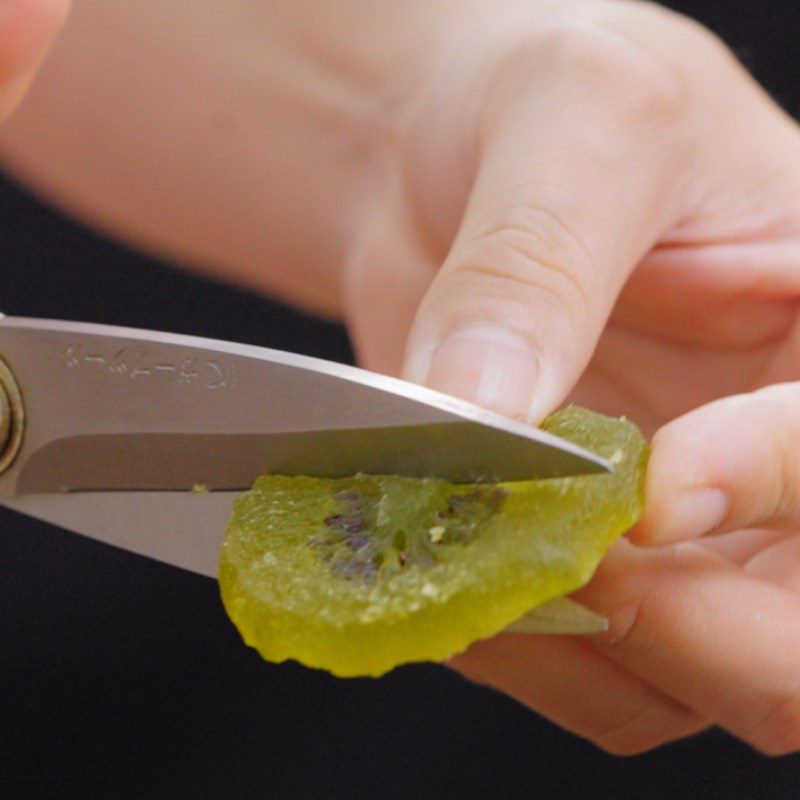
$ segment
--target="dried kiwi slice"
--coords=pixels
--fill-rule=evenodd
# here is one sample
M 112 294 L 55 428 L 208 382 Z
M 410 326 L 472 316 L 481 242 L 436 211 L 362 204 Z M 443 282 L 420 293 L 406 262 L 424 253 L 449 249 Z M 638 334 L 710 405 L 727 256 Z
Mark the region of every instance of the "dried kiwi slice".
M 647 444 L 635 425 L 572 406 L 549 417 L 541 427 L 609 458 L 618 470 L 613 474 L 484 485 L 453 484 L 442 480 L 360 475 L 345 480 L 267 475 L 237 499 L 222 551 L 219 577 L 223 604 L 245 640 L 270 662 L 291 659 L 344 676 L 379 675 L 402 663 L 445 660 L 476 640 L 493 635 L 544 602 L 564 595 L 586 584 L 610 544 L 640 517 Z

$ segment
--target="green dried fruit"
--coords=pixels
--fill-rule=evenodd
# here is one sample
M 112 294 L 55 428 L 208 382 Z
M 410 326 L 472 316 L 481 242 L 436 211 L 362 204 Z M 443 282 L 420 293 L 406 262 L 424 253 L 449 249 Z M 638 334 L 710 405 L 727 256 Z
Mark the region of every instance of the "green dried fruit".
M 465 649 L 473 641 L 494 635 L 544 602 L 566 595 L 587 583 L 611 543 L 634 524 L 641 512 L 647 444 L 634 424 L 573 407 L 552 415 L 541 427 L 609 458 L 617 466 L 614 474 L 478 485 L 453 484 L 442 480 L 379 476 L 326 479 L 267 475 L 237 500 L 224 543 L 220 567 L 220 584 L 224 606 L 245 640 L 271 662 L 290 659 L 343 676 L 380 675 L 401 663 L 443 660 Z

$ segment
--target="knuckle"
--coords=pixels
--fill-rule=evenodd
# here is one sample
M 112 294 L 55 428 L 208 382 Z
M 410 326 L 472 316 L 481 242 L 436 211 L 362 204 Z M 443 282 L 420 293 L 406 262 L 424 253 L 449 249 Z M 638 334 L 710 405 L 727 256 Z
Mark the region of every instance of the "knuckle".
M 749 741 L 761 752 L 766 755 L 775 756 L 786 755 L 800 751 L 800 689 L 795 687 L 771 702 L 766 713 L 758 724 L 750 732 L 745 738 Z
M 629 125 L 656 127 L 672 125 L 686 113 L 688 102 L 688 86 L 678 66 L 662 57 L 636 39 L 623 34 L 602 20 L 576 18 L 552 22 L 535 35 L 534 48 L 538 50 L 538 56 L 553 65 L 559 75 L 581 89 L 583 97 L 615 112 L 620 122 Z
M 662 708 L 660 702 L 655 701 L 636 716 L 622 725 L 595 738 L 595 744 L 604 751 L 615 756 L 629 757 L 639 755 L 673 741 L 697 734 L 708 727 L 707 722 L 687 711 L 671 709 L 667 707 Z
M 662 743 L 662 738 L 646 721 L 651 705 L 649 704 L 621 723 L 614 725 L 608 729 L 591 737 L 596 746 L 608 753 L 615 756 L 629 757 L 641 754 L 656 747 Z
M 610 628 L 608 633 L 601 635 L 604 646 L 610 651 L 631 654 L 653 652 L 658 644 L 656 633 L 657 627 L 651 620 L 654 608 L 662 608 L 669 598 L 651 588 L 640 586 L 636 586 L 625 592 L 617 607 L 609 610 Z
M 744 430 L 737 441 L 749 454 L 748 473 L 751 477 L 747 487 L 741 490 L 748 503 L 749 523 L 796 524 L 800 514 L 800 458 L 792 444 L 800 430 L 800 419 L 796 413 L 800 400 L 800 383 L 772 385 L 753 392 L 718 401 L 719 411 L 712 422 L 722 433 L 726 430 Z M 758 420 L 769 420 L 769 424 L 760 424 Z
M 595 273 L 589 263 L 588 250 L 559 214 L 545 207 L 527 204 L 512 206 L 501 211 L 492 224 L 462 243 L 458 256 L 458 271 L 464 277 L 471 275 L 473 280 L 507 283 L 506 292 L 525 302 L 535 293 L 537 302 L 545 302 L 559 312 L 589 314 L 594 305 L 591 301 L 592 289 L 585 284 Z
M 668 742 L 694 734 L 708 727 L 709 723 L 697 713 L 656 690 L 647 687 L 640 691 L 638 699 L 632 693 L 627 699 L 629 704 L 634 703 L 632 709 L 602 730 L 595 731 L 591 738 L 596 745 L 605 751 L 617 756 L 632 756 L 648 751 Z

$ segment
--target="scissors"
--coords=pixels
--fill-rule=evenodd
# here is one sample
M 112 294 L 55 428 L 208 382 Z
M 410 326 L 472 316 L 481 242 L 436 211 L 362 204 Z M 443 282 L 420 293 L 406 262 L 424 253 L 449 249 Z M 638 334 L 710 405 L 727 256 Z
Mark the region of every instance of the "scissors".
M 338 478 L 360 473 L 435 476 L 457 482 L 509 480 L 614 471 L 603 458 L 543 431 L 429 389 L 353 367 L 261 347 L 167 333 L 65 321 L 4 317 L 0 319 L 0 505 L 81 534 L 205 575 L 216 576 L 218 556 L 233 498 L 266 472 Z

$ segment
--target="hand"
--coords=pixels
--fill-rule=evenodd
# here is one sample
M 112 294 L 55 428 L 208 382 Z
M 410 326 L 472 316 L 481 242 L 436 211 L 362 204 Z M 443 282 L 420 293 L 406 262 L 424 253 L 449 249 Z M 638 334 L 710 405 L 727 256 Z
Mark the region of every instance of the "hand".
M 403 366 L 407 377 L 533 421 L 568 399 L 605 411 L 626 414 L 656 434 L 644 518 L 632 537 L 652 550 L 620 542 L 578 599 L 611 618 L 610 633 L 592 640 L 506 635 L 476 645 L 452 663 L 470 677 L 502 689 L 557 722 L 615 753 L 635 753 L 717 723 L 768 754 L 800 750 L 800 527 L 800 382 L 757 392 L 759 387 L 800 379 L 800 132 L 709 33 L 679 17 L 640 3 L 585 3 L 554 12 L 522 9 L 455 37 L 417 97 L 392 158 L 387 160 L 384 192 L 360 238 L 350 269 L 349 316 L 357 347 L 366 366 L 393 371 Z M 745 393 L 704 407 L 663 427 L 669 420 L 717 398 Z M 696 543 L 671 545 L 711 531 L 717 534 Z
M 3 0 L 0 4 L 0 121 L 4 120 L 11 112 L 27 90 L 49 46 L 61 25 L 68 9 L 69 0 Z
M 332 314 L 344 311 L 362 362 L 534 421 L 567 399 L 634 419 L 656 434 L 645 518 L 633 536 L 644 545 L 696 537 L 705 529 L 759 528 L 647 549 L 620 542 L 580 598 L 612 619 L 605 639 L 505 636 L 475 646 L 455 664 L 613 752 L 634 753 L 717 723 L 769 753 L 800 748 L 798 565 L 792 513 L 793 386 L 758 394 L 758 387 L 797 379 L 797 310 L 800 250 L 800 140 L 795 124 L 774 105 L 711 34 L 685 19 L 645 3 L 574 0 L 373 3 L 368 16 L 360 3 L 177 2 L 165 5 L 85 0 L 38 87 L 2 141 L 5 162 L 83 215 L 139 244 Z M 114 54 L 113 70 L 91 70 L 99 46 Z M 723 488 L 685 504 L 677 498 L 692 488 Z M 717 406 L 703 404 L 742 391 L 757 393 Z
M 717 401 L 664 426 L 656 436 L 649 470 L 647 511 L 631 538 L 656 547 L 638 548 L 623 539 L 603 562 L 591 584 L 574 596 L 611 619 L 610 631 L 589 641 L 560 637 L 501 636 L 475 645 L 453 664 L 474 679 L 499 687 L 539 711 L 615 753 L 632 754 L 717 723 L 768 754 L 783 754 L 800 749 L 800 534 L 800 458 L 795 444 L 800 433 L 800 382 Z M 675 540 L 704 536 L 699 541 L 670 545 Z

